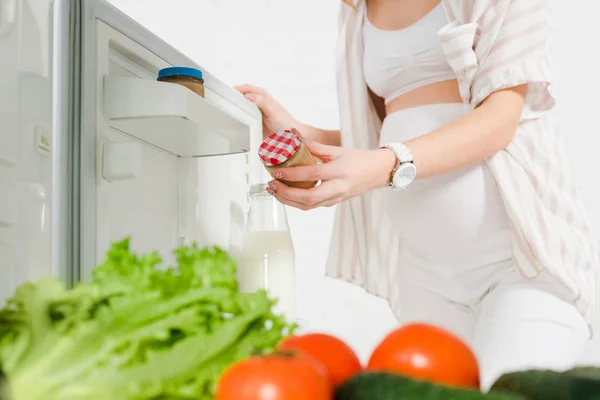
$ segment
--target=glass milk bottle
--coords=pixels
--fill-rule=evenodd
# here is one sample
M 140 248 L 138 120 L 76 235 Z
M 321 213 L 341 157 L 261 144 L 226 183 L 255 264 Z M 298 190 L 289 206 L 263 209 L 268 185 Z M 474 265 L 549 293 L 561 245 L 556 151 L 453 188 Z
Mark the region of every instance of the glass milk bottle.
M 239 273 L 240 290 L 244 292 L 254 292 L 261 289 L 267 290 L 271 298 L 278 299 L 276 311 L 285 315 L 288 320 L 295 320 L 295 255 L 284 206 L 267 192 L 265 184 L 252 185 L 250 193 L 251 201 L 242 252 L 240 274 Z

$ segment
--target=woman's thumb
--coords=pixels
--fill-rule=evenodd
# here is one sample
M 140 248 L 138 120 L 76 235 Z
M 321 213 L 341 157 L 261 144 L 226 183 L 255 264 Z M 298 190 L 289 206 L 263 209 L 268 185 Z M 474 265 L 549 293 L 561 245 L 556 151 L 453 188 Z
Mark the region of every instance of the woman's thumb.
M 262 110 L 265 106 L 266 101 L 266 97 L 264 95 L 253 93 L 249 93 L 245 95 L 246 98 L 253 103 Z

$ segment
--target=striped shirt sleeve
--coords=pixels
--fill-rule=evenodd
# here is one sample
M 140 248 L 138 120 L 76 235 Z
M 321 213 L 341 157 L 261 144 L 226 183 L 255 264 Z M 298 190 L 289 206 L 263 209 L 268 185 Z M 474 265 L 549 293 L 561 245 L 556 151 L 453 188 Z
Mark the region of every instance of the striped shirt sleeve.
M 551 14 L 549 0 L 511 0 L 498 3 L 488 8 L 480 17 L 478 30 L 481 34 L 474 47 L 478 63 L 478 68 L 471 90 L 471 104 L 476 107 L 491 94 L 496 91 L 528 83 L 528 91 L 526 101 L 526 109 L 532 117 L 554 108 L 555 98 L 553 94 L 550 61 Z M 529 119 L 526 114 L 523 119 Z

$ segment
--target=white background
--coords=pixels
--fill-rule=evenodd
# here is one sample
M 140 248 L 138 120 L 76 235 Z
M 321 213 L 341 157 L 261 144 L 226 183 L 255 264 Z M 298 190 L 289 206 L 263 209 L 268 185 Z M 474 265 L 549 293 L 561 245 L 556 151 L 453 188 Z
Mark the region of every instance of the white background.
M 338 124 L 336 98 L 334 87 L 334 60 L 339 0 L 170 0 L 111 0 L 116 6 L 229 84 L 250 83 L 265 87 L 300 120 L 325 128 L 336 128 Z M 600 62 L 598 42 L 600 38 L 600 2 L 591 0 L 553 1 L 555 8 L 555 67 L 562 131 L 567 138 L 577 178 L 582 189 L 596 230 L 600 229 L 600 187 L 597 176 L 600 145 L 600 103 L 598 99 L 600 91 Z M 317 210 L 307 213 L 289 209 L 288 213 L 297 256 L 299 313 L 309 329 L 332 332 L 349 341 L 364 358 L 380 338 L 394 326 L 394 320 L 385 303 L 369 296 L 357 288 L 324 277 L 324 267 L 332 225 L 333 209 Z M 583 357 L 585 362 L 600 364 L 600 338 L 597 338 Z

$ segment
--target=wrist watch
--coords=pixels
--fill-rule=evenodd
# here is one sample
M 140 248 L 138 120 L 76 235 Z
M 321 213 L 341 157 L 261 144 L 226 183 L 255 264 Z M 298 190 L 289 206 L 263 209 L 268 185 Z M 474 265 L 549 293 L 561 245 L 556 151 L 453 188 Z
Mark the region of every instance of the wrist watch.
M 390 182 L 390 186 L 392 190 L 404 190 L 412 183 L 416 176 L 416 167 L 413 161 L 413 157 L 408 148 L 403 143 L 388 143 L 380 146 L 380 149 L 386 148 L 392 151 L 395 155 L 398 161 L 392 172 Z

